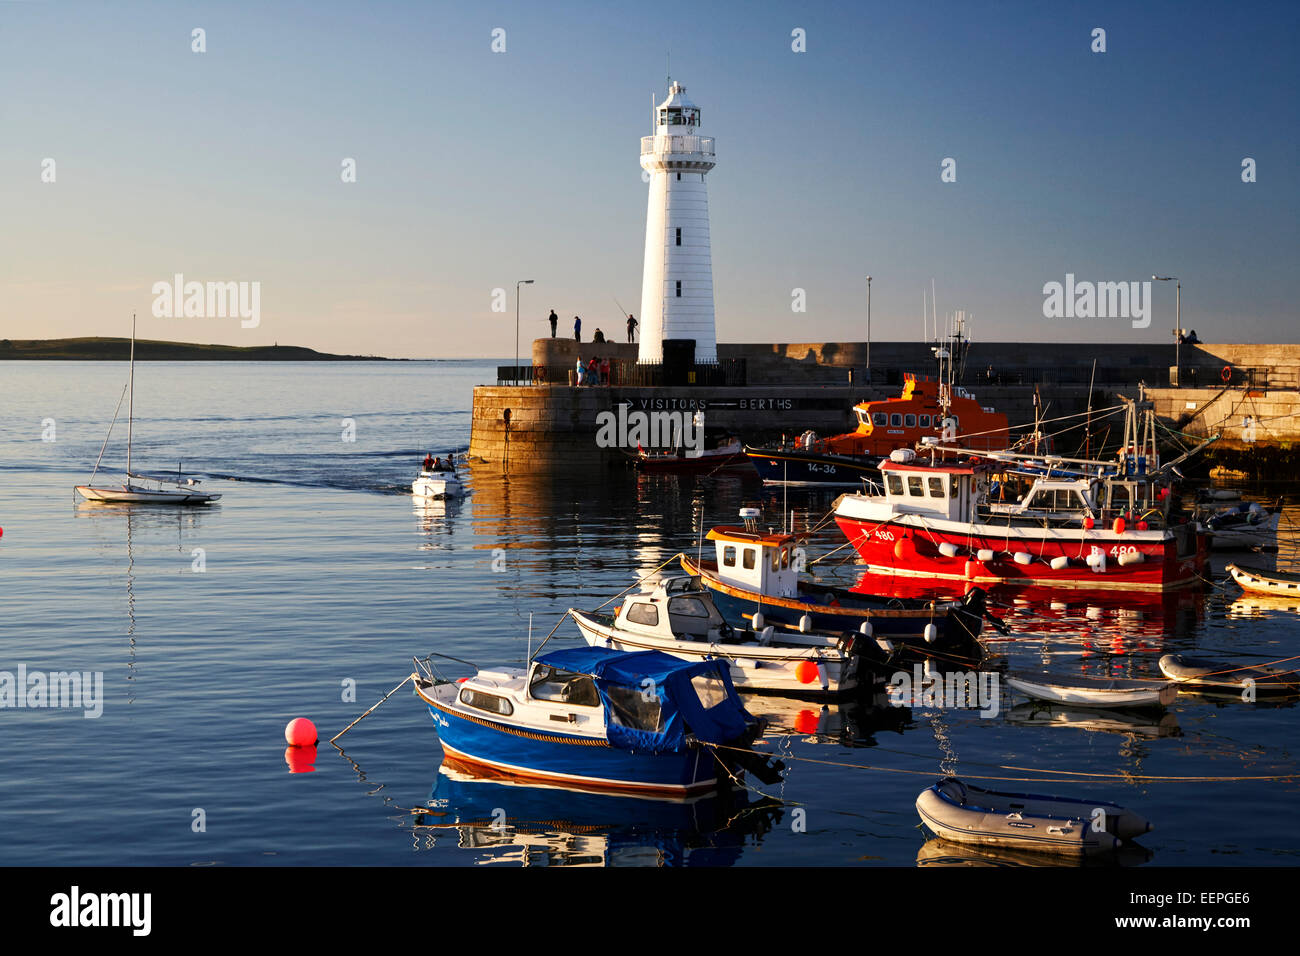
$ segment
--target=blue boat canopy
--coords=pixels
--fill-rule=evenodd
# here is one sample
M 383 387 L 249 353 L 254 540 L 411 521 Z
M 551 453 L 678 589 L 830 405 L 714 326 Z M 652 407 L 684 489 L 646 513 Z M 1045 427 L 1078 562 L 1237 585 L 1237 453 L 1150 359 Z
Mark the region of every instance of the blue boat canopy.
M 725 660 L 686 661 L 658 651 L 628 652 L 597 647 L 574 647 L 538 656 L 536 662 L 553 668 L 592 676 L 605 709 L 607 736 L 612 745 L 635 752 L 663 752 L 681 749 L 688 733 L 707 743 L 728 744 L 745 734 L 753 721 L 735 692 Z

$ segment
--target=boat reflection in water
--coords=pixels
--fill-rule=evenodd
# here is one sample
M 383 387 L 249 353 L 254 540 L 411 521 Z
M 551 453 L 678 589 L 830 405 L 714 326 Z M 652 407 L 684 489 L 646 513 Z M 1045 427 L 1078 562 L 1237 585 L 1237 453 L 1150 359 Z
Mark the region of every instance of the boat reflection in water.
M 766 722 L 760 739 L 769 740 L 785 736 L 798 736 L 808 743 L 827 744 L 850 747 L 877 747 L 874 735 L 883 732 L 902 733 L 913 726 L 912 707 L 893 705 L 881 685 L 877 685 L 870 694 L 863 689 L 858 695 L 835 703 L 822 704 L 774 695 L 740 694 L 746 710 Z
M 1190 637 L 1205 612 L 1200 589 L 1183 589 L 1161 593 L 1141 591 L 1125 592 L 1097 589 L 994 585 L 988 586 L 987 606 L 1014 631 L 1008 639 L 987 630 L 980 637 L 989 644 L 1019 640 L 1028 632 L 1076 635 L 1085 630 L 1096 636 L 1119 636 L 1132 648 L 1142 641 L 1158 642 L 1171 637 Z M 959 600 L 969 585 L 964 582 L 942 582 L 870 572 L 862 573 L 852 591 L 904 599 Z M 1095 632 L 1109 629 L 1115 633 L 1100 635 Z
M 433 498 L 411 495 L 413 513 L 417 519 L 419 533 L 432 539 L 436 536 L 450 536 L 453 531 L 453 523 L 462 506 L 462 498 Z M 447 547 L 431 540 L 421 543 L 420 549 L 434 549 Z
M 1138 710 L 1116 709 L 1103 710 L 1034 701 L 1014 705 L 1006 714 L 1007 720 L 1014 724 L 1028 726 L 1068 727 L 1090 732 L 1106 732 L 1148 739 L 1181 736 L 1182 732 L 1174 713 L 1151 709 Z
M 456 847 L 478 853 L 480 864 L 513 864 L 525 866 L 727 866 L 738 862 L 746 846 L 754 846 L 782 819 L 782 804 L 742 789 L 726 788 L 696 798 L 652 799 L 594 793 L 555 787 L 524 785 L 470 774 L 443 764 L 424 811 L 413 814 L 410 825 L 416 835 L 416 849 L 445 846 L 454 839 Z
M 1004 848 L 960 844 L 938 837 L 932 837 L 924 843 L 918 852 L 916 863 L 918 867 L 1123 867 L 1138 866 L 1150 861 L 1154 855 L 1150 849 L 1129 842 L 1107 857 L 1082 857 L 1076 858 Z

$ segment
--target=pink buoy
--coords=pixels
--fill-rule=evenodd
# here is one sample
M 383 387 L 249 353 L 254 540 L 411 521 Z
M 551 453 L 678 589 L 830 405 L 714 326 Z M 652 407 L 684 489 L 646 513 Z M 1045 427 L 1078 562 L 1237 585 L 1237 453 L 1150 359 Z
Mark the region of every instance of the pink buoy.
M 290 747 L 314 747 L 318 740 L 316 727 L 311 721 L 305 718 L 295 718 L 285 727 L 285 738 Z

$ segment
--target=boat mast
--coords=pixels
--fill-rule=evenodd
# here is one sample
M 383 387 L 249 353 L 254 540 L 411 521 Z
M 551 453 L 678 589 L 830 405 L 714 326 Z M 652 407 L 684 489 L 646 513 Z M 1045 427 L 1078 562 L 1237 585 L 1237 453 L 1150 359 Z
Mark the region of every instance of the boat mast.
M 132 333 L 130 351 L 129 389 L 128 418 L 128 433 L 127 456 L 127 485 L 129 488 L 131 473 L 131 454 L 133 411 L 133 378 L 136 317 L 133 312 Z

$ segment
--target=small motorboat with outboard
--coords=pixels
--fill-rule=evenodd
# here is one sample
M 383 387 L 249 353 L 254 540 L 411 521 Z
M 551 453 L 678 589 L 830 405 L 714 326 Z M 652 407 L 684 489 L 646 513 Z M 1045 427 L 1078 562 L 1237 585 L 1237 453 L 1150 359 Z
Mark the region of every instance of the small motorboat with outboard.
M 443 679 L 424 661 L 412 676 L 418 696 L 427 704 L 444 748 L 444 765 L 467 773 L 579 789 L 662 797 L 682 796 L 711 791 L 732 768 L 748 769 L 765 782 L 776 782 L 780 768 L 749 748 L 762 724 L 746 711 L 731 682 L 725 663 L 713 660 L 686 661 L 655 651 L 631 653 L 603 648 L 577 647 L 540 655 L 525 668 L 480 669 L 475 676 L 454 681 Z
M 463 485 L 455 469 L 454 462 L 450 455 L 446 460 L 426 456 L 420 474 L 412 484 L 412 493 L 418 497 L 436 499 L 459 497 L 463 494 Z

